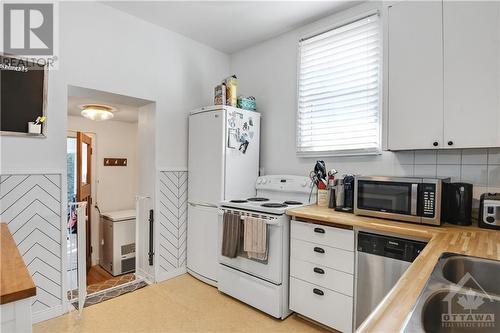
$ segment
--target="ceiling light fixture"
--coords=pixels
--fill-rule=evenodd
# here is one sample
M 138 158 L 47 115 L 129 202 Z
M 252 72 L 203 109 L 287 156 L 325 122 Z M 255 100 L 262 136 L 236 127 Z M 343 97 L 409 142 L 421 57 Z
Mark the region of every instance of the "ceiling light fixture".
M 81 114 L 82 116 L 91 120 L 98 121 L 108 120 L 113 118 L 114 116 L 113 112 L 115 112 L 116 108 L 107 105 L 99 104 L 87 104 L 79 106 L 82 109 Z

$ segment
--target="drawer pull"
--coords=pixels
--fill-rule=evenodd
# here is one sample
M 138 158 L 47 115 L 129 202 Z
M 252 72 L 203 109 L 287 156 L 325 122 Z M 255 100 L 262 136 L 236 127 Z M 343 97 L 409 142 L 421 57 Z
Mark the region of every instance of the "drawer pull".
M 316 227 L 315 229 L 314 227 L 314 232 L 322 234 L 325 234 L 325 230 L 322 228 L 320 228 Z
M 314 294 L 322 296 L 324 295 L 324 292 L 322 290 L 315 288 L 314 287 L 313 292 Z
M 321 254 L 325 253 L 325 250 L 322 248 L 318 247 L 314 247 L 314 251 L 318 253 L 323 253 Z
M 316 267 L 314 267 L 313 271 L 316 273 L 321 274 L 325 274 L 324 270 L 320 268 Z

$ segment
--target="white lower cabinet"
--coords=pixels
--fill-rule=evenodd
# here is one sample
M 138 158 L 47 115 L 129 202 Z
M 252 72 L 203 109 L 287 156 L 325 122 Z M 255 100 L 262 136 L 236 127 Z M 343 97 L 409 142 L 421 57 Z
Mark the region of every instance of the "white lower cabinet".
M 353 298 L 328 289 L 310 283 L 293 277 L 290 277 L 290 307 L 293 311 L 310 318 L 320 323 L 342 332 L 352 332 Z
M 24 299 L 0 305 L 0 332 L 19 333 L 32 333 L 32 323 L 31 304 L 33 301 L 33 297 L 29 297 Z
M 342 332 L 349 333 L 353 331 L 354 276 L 354 231 L 293 220 L 291 228 L 290 257 L 290 309 L 317 322 Z

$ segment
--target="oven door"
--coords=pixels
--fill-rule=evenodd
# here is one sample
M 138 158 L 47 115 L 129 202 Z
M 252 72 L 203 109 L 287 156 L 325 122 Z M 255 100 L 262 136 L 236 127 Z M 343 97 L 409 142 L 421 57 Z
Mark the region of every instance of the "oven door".
M 283 256 L 283 220 L 282 216 L 278 216 L 268 223 L 267 229 L 268 237 L 268 257 L 267 262 L 262 262 L 247 258 L 243 253 L 235 258 L 229 258 L 222 255 L 222 250 L 223 210 L 219 210 L 219 226 L 218 249 L 219 263 L 221 264 L 262 279 L 266 280 L 279 286 L 282 282 Z
M 374 177 L 357 177 L 355 183 L 355 214 L 372 216 L 414 222 L 421 222 L 421 218 L 418 213 L 418 199 L 419 187 L 423 179 L 413 178 L 396 178 Z

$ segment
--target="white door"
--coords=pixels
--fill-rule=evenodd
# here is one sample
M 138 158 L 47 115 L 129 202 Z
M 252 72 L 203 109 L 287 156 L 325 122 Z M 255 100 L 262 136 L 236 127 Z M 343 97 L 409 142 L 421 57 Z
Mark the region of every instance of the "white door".
M 496 146 L 500 145 L 500 106 L 499 102 L 500 88 L 500 5 L 498 1 L 483 2 L 445 1 L 443 5 L 444 52 L 444 140 L 448 148 L 462 148 Z
M 80 313 L 82 313 L 85 302 L 87 294 L 87 283 L 86 278 L 87 272 L 86 268 L 87 264 L 86 243 L 86 219 L 87 221 L 86 210 L 87 202 L 79 202 L 77 208 L 77 252 L 78 256 L 77 260 L 78 284 L 78 309 Z
M 388 144 L 388 148 L 392 150 L 405 149 L 422 149 L 443 146 L 443 97 L 442 2 L 398 2 L 388 8 Z
M 223 191 L 224 157 L 225 137 L 224 133 L 225 129 L 224 123 L 225 115 L 224 111 L 219 110 L 198 113 L 189 117 L 189 145 L 188 168 L 189 179 L 188 186 L 188 200 L 192 203 L 217 205 L 223 198 Z
M 188 234 L 187 241 L 187 269 L 198 275 L 215 283 L 217 280 L 217 270 L 218 262 L 217 253 L 218 225 L 218 208 L 198 205 L 190 203 L 188 206 L 188 221 L 187 230 Z
M 234 126 L 240 131 L 240 135 L 248 137 L 249 144 L 244 154 L 239 148 L 238 144 L 236 148 L 229 147 L 226 143 L 225 166 L 225 195 L 224 200 L 228 200 L 246 198 L 255 196 L 255 182 L 258 176 L 259 170 L 260 132 L 260 115 L 256 113 L 248 111 L 237 110 L 236 118 L 242 116 Z M 231 129 L 232 118 L 231 113 L 236 111 L 229 109 L 227 115 L 228 131 L 232 130 Z

